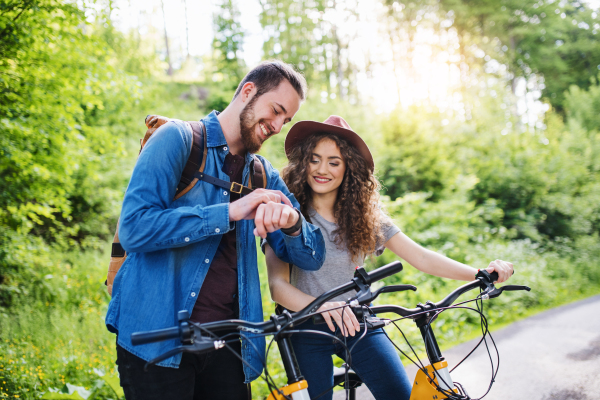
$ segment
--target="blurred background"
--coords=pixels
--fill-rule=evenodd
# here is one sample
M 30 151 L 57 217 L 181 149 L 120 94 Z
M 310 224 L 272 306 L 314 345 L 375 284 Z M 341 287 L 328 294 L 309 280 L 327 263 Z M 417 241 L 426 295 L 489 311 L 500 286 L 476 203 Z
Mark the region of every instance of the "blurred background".
M 598 1 L 536 0 L 416 0 L 411 2 L 367 0 L 120 0 L 116 1 L 0 0 L 0 398 L 58 398 L 115 399 L 121 396 L 115 365 L 114 335 L 107 333 L 103 322 L 109 298 L 104 286 L 110 246 L 127 183 L 137 155 L 147 113 L 195 121 L 213 110 L 224 110 L 244 73 L 263 59 L 282 59 L 303 72 L 309 84 L 309 97 L 295 118 L 322 121 L 332 114 L 341 115 L 368 143 L 373 153 L 387 211 L 403 231 L 424 246 L 481 269 L 496 257 L 516 263 L 513 282 L 532 286 L 532 293 L 502 296 L 485 310 L 494 329 L 537 312 L 600 292 L 600 112 L 600 54 Z M 388 295 L 378 302 L 408 306 L 440 298 L 461 283 L 427 276 L 406 265 L 405 271 L 385 282 L 417 284 L 417 293 Z M 436 324 L 443 348 L 480 335 L 479 320 L 474 313 L 454 311 L 442 314 Z M 279 169 L 286 163 L 282 149 L 287 129 L 267 142 L 260 152 Z M 269 370 L 279 384 L 286 382 L 276 349 L 268 354 Z M 260 261 L 265 316 L 273 312 L 262 257 Z M 400 324 L 418 352 L 424 352 L 417 333 L 409 323 Z M 370 269 L 396 259 L 388 252 L 366 264 Z M 253 397 L 260 400 L 267 395 L 266 385 L 257 380 L 253 385 Z M 407 348 L 397 331 L 389 331 L 398 344 Z

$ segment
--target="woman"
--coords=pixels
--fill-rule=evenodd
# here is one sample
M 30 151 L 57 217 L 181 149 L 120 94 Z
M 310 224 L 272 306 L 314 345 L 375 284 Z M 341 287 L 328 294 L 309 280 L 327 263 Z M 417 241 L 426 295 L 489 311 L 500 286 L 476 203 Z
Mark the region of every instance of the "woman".
M 385 246 L 416 268 L 428 274 L 452 279 L 472 281 L 478 270 L 421 247 L 398 229 L 382 212 L 379 204 L 378 181 L 373 175 L 374 165 L 372 156 L 366 144 L 341 117 L 331 116 L 324 123 L 301 121 L 294 125 L 286 138 L 285 150 L 290 163 L 283 169 L 283 179 L 300 204 L 302 213 L 321 229 L 326 243 L 326 258 L 321 270 L 308 272 L 281 262 L 267 244 L 265 250 L 271 294 L 274 301 L 292 311 L 299 311 L 325 291 L 347 282 L 352 278 L 355 266 L 363 263 L 366 256 Z M 411 385 L 395 350 L 381 329 L 368 332 L 352 350 L 351 366 L 369 388 L 376 399 L 410 399 Z M 333 386 L 333 353 L 346 360 L 344 347 L 327 337 L 311 334 L 294 334 L 291 339 L 300 368 L 308 382 L 310 397 L 316 397 Z M 357 318 L 346 308 L 343 313 L 344 296 L 322 305 L 321 310 L 328 327 L 308 321 L 300 325 L 298 329 L 330 330 L 340 337 L 345 336 L 350 349 L 362 335 Z M 488 272 L 497 271 L 501 283 L 512 275 L 512 264 L 497 259 L 488 266 Z M 333 390 L 329 390 L 323 399 L 331 399 Z

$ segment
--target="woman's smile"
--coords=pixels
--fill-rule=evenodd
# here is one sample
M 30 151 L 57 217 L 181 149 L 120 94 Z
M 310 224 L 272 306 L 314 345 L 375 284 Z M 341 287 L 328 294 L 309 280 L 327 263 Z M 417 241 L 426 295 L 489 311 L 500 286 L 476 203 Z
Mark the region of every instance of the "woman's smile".
M 327 178 L 319 176 L 313 176 L 313 178 L 316 182 L 320 184 L 324 184 L 329 183 L 332 179 Z

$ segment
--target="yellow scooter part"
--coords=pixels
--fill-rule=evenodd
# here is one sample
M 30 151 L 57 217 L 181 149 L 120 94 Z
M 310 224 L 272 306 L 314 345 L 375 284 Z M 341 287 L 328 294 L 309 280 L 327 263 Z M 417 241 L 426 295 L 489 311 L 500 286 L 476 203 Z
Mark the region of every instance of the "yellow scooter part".
M 433 382 L 420 368 L 416 375 L 412 389 L 410 400 L 439 400 L 448 398 L 446 395 L 438 391 L 434 382 L 439 385 L 439 383 L 435 374 L 435 370 L 439 370 L 448 366 L 447 361 L 441 361 L 434 364 L 435 369 L 430 365 L 425 367 L 429 376 L 434 377 Z M 456 393 L 458 393 L 458 389 L 454 388 L 452 390 Z

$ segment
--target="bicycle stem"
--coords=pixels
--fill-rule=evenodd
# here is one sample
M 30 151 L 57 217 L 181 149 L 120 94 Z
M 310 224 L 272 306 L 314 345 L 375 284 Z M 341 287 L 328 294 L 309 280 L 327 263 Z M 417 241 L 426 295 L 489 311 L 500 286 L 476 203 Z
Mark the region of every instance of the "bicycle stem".
M 415 320 L 416 325 L 419 329 L 424 342 L 427 354 L 432 365 L 440 361 L 443 361 L 444 359 L 439 348 L 437 341 L 429 323 L 429 316 L 425 314 Z

